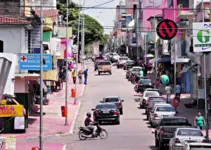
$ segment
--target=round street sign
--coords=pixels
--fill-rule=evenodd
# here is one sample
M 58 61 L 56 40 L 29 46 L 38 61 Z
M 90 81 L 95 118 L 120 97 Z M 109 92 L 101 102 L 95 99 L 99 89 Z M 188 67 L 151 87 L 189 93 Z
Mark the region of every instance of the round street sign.
M 160 22 L 159 23 L 156 28 L 156 31 L 159 37 L 164 40 L 170 40 L 176 36 L 178 30 L 177 25 L 174 21 L 167 19 L 165 19 Z

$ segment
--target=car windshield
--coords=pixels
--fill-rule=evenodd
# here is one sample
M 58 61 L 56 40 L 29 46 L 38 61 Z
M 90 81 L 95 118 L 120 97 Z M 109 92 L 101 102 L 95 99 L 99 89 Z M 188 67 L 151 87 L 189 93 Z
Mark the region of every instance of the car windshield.
M 105 98 L 105 102 L 119 102 L 119 98 L 118 97 L 115 97 L 111 98 Z
M 175 111 L 173 107 L 163 106 L 159 107 L 157 107 L 156 111 L 159 112 L 171 112 Z
M 142 69 L 139 68 L 133 68 L 133 72 L 138 72 Z
M 202 132 L 200 130 L 186 129 L 180 129 L 177 134 L 177 135 L 182 136 L 203 136 Z
M 96 109 L 116 109 L 117 108 L 115 104 L 103 104 L 105 105 L 100 104 L 102 105 L 98 105 L 97 104 Z
M 98 66 L 99 65 L 110 65 L 110 62 L 99 62 Z
M 211 146 L 206 146 L 200 145 L 202 146 L 199 145 L 197 146 L 190 146 L 190 150 L 211 150 Z
M 160 96 L 158 92 L 156 91 L 148 91 L 145 93 L 145 97 L 159 96 Z
M 140 85 L 152 85 L 152 81 L 148 79 L 143 79 L 145 80 L 141 79 L 139 82 Z
M 188 125 L 189 123 L 187 119 L 185 118 L 164 118 L 166 119 L 162 119 L 160 125 Z

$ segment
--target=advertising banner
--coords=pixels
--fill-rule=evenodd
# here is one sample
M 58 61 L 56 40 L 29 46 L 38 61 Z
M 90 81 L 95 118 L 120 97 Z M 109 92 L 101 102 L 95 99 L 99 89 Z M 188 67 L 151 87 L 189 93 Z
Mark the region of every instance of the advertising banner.
M 58 27 L 57 32 L 57 37 L 62 38 L 66 38 L 66 27 Z M 71 38 L 72 36 L 72 29 L 70 26 L 68 29 L 68 38 Z
M 193 51 L 196 52 L 207 52 L 211 51 L 211 22 L 199 22 L 197 23 L 193 23 L 193 47 L 194 47 Z
M 21 105 L 0 105 L 0 117 L 19 117 L 23 116 L 23 106 Z

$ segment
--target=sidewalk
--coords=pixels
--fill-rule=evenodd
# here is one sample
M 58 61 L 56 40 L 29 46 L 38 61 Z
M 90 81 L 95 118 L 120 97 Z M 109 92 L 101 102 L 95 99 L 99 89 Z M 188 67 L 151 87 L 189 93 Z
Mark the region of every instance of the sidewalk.
M 65 118 L 61 116 L 61 106 L 65 106 L 65 82 L 62 90 L 49 95 L 46 97 L 50 100 L 48 105 L 43 105 L 43 112 L 45 113 L 43 116 L 43 136 L 46 137 L 51 136 L 68 134 L 72 134 L 74 127 L 75 122 L 81 105 L 80 101 L 76 101 L 76 104 L 74 104 L 74 98 L 71 97 L 71 89 L 76 87 L 74 85 L 71 77 L 71 73 L 69 73 L 68 88 L 68 124 L 67 126 L 63 125 L 65 124 Z M 39 130 L 40 122 L 39 113 L 29 116 L 29 125 L 25 133 L 9 134 L 1 134 L 0 136 L 3 137 L 11 135 L 15 135 L 17 139 L 18 138 L 38 138 L 39 134 Z M 85 85 L 83 84 L 77 84 L 76 93 L 76 97 L 78 98 L 82 96 L 85 90 Z
M 204 109 L 192 108 L 187 108 L 183 105 L 187 103 L 191 103 L 192 99 L 190 98 L 190 94 L 181 94 L 181 98 L 180 103 L 178 108 L 178 112 L 177 116 L 179 116 L 186 117 L 190 123 L 194 126 L 194 119 L 198 112 L 200 111 L 203 117 L 204 115 L 205 117 L 204 113 L 205 115 L 205 111 Z M 153 82 L 155 79 L 155 74 L 149 74 L 148 78 L 149 77 Z M 162 93 L 165 93 L 165 86 L 163 85 L 161 85 L 160 88 L 159 88 Z M 209 131 L 209 139 L 211 139 L 211 128 Z M 211 124 L 211 117 L 209 117 L 209 128 Z M 203 129 L 202 131 L 204 135 L 206 135 L 206 131 Z M 171 95 L 171 99 L 175 98 L 174 97 L 174 95 Z M 162 95 L 165 97 L 166 97 L 166 95 Z
M 64 150 L 66 146 L 67 145 L 56 143 L 44 143 L 43 145 L 43 149 L 46 150 Z M 17 142 L 16 145 L 16 150 L 31 150 L 33 146 L 38 146 L 39 148 L 39 144 L 37 143 L 32 143 L 26 142 L 28 143 L 24 142 Z M 0 150 L 5 150 L 5 143 L 4 143 L 2 148 L 0 148 Z

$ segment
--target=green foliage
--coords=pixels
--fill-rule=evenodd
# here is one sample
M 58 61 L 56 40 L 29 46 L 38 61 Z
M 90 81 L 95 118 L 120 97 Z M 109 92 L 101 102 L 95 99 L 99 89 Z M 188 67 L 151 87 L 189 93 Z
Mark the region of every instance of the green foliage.
M 85 18 L 85 29 L 84 27 L 85 35 L 85 44 L 87 45 L 95 41 L 102 41 L 104 44 L 106 40 L 106 38 L 103 33 L 104 33 L 103 27 L 101 25 L 98 21 L 90 16 L 85 14 L 84 16 Z M 77 37 L 78 18 L 79 10 L 78 5 L 72 2 L 70 2 L 69 8 L 68 13 L 69 11 L 68 23 L 73 29 L 73 35 L 76 35 Z M 63 20 L 66 21 L 66 0 L 60 0 L 60 2 L 57 2 L 57 8 L 59 12 L 59 15 L 63 15 Z M 77 39 L 76 37 L 74 43 L 76 44 Z M 81 18 L 81 22 L 82 24 L 82 20 Z M 82 19 L 82 14 L 81 17 Z

